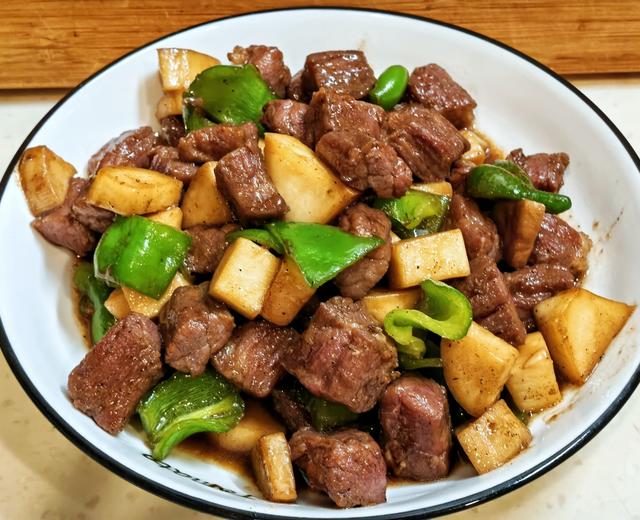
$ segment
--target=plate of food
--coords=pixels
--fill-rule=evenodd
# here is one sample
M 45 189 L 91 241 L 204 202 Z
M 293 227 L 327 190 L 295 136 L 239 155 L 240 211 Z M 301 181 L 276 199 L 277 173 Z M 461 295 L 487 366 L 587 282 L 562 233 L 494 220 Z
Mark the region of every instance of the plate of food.
M 2 179 L 0 205 L 0 311 L 3 351 L 15 375 L 41 411 L 70 440 L 113 472 L 160 496 L 200 510 L 236 518 L 414 518 L 445 514 L 497 497 L 541 475 L 583 446 L 615 415 L 639 383 L 637 229 L 640 219 L 640 159 L 606 116 L 572 86 L 535 61 L 502 44 L 460 28 L 427 19 L 368 10 L 302 8 L 255 13 L 217 20 L 163 37 L 115 61 L 67 94 L 27 136 Z

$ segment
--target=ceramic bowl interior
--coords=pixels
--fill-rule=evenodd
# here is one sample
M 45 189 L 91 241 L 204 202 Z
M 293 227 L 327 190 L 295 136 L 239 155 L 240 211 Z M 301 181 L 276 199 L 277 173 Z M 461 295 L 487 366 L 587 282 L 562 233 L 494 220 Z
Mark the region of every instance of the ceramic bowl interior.
M 565 151 L 572 157 L 564 190 L 575 201 L 569 220 L 591 235 L 594 244 L 585 286 L 596 293 L 631 303 L 638 303 L 640 290 L 638 226 L 640 222 L 640 181 L 638 157 L 612 124 L 582 96 L 538 64 L 501 45 L 456 28 L 416 18 L 369 11 L 329 9 L 304 9 L 269 12 L 229 18 L 189 29 L 154 42 L 113 63 L 75 90 L 40 123 L 21 148 L 45 144 L 83 172 L 88 159 L 101 145 L 124 130 L 155 123 L 154 108 L 161 93 L 157 70 L 156 47 L 188 47 L 222 58 L 237 44 L 263 43 L 280 47 L 293 73 L 302 67 L 306 54 L 319 50 L 356 48 L 364 51 L 376 72 L 398 62 L 410 68 L 432 62 L 440 63 L 478 102 L 476 126 L 505 151 L 522 146 L 526 152 Z M 281 505 L 263 501 L 248 482 L 234 473 L 207 463 L 175 454 L 162 463 L 153 462 L 141 437 L 131 426 L 115 438 L 98 428 L 93 421 L 73 408 L 66 395 L 66 377 L 87 351 L 72 311 L 70 283 L 72 256 L 46 242 L 28 226 L 32 219 L 13 172 L 15 159 L 2 182 L 0 209 L 0 314 L 4 330 L 3 349 L 14 371 L 33 400 L 65 435 L 103 464 L 133 482 L 164 497 L 201 509 L 229 516 L 262 516 L 319 518 L 416 517 L 449 512 L 490 499 L 536 477 L 572 453 L 602 428 L 622 405 L 637 384 L 640 351 L 637 346 L 638 312 L 611 346 L 589 381 L 578 392 L 567 392 L 563 403 L 537 417 L 530 425 L 533 435 L 532 446 L 510 463 L 486 475 L 478 476 L 467 466 L 458 466 L 446 481 L 390 487 L 385 505 L 339 511 L 317 495 L 305 494 L 297 504 Z

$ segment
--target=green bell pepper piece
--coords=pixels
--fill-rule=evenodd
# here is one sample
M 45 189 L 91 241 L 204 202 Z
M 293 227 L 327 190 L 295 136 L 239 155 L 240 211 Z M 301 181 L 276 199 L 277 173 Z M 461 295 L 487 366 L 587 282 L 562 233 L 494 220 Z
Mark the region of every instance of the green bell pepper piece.
M 449 207 L 449 197 L 432 193 L 415 190 L 408 190 L 404 196 L 396 199 L 376 199 L 372 205 L 376 208 L 382 210 L 391 220 L 394 231 L 402 238 L 411 238 L 416 236 L 438 232 L 444 223 Z
M 346 232 L 334 226 L 312 223 L 301 223 L 278 221 L 266 225 L 267 230 L 282 244 L 286 254 L 292 257 L 300 269 L 306 281 L 312 288 L 316 288 L 336 276 L 342 271 L 359 260 L 371 251 L 382 245 L 384 241 L 377 237 L 360 237 Z
M 568 210 L 571 206 L 571 199 L 567 196 L 535 189 L 529 179 L 525 180 L 522 176 L 513 173 L 515 165 L 507 166 L 505 161 L 498 165 L 485 164 L 473 168 L 467 180 L 466 185 L 468 194 L 475 198 L 520 200 L 527 199 L 541 203 L 545 205 L 547 212 L 555 214 Z
M 305 409 L 309 416 L 310 422 L 315 429 L 321 431 L 328 431 L 354 422 L 358 419 L 359 415 L 351 411 L 344 404 L 329 401 L 313 395 L 300 384 L 296 383 L 290 388 L 285 390 L 292 399 L 300 404 Z
M 421 284 L 424 295 L 422 310 L 408 309 L 397 309 L 387 314 L 384 320 L 384 328 L 386 333 L 396 341 L 399 353 L 417 359 L 422 358 L 427 349 L 424 340 L 415 336 L 413 332 L 414 328 L 430 331 L 444 338 L 458 340 L 466 335 L 472 321 L 472 307 L 465 295 L 456 289 L 442 282 L 428 279 Z
M 369 95 L 371 101 L 388 111 L 392 109 L 403 97 L 408 84 L 409 77 L 409 73 L 407 69 L 400 65 L 393 65 L 386 69 L 379 77 Z
M 140 216 L 123 217 L 119 216 L 101 237 L 94 254 L 94 262 L 95 276 L 113 285 L 123 285 L 156 299 L 160 297 L 182 265 L 191 244 L 191 238 L 186 234 L 170 226 L 156 222 Z
M 268 231 L 264 229 L 245 229 L 243 230 L 234 231 L 226 235 L 228 241 L 232 242 L 238 238 L 245 238 L 265 247 L 269 248 L 279 254 L 284 254 L 284 247 L 282 243 L 278 241 L 276 237 Z
M 215 125 L 215 122 L 207 118 L 202 109 L 195 107 L 193 107 L 187 103 L 183 103 L 183 120 L 186 133 L 203 128 Z
M 409 356 L 405 354 L 399 354 L 399 365 L 401 369 L 408 370 L 416 370 L 426 368 L 440 368 L 443 366 L 441 358 L 426 357 L 422 358 L 416 358 Z
M 88 298 L 93 309 L 91 314 L 90 325 L 91 338 L 93 344 L 97 343 L 106 333 L 109 329 L 116 321 L 114 317 L 105 307 L 104 304 L 112 290 L 103 282 L 94 276 L 93 267 L 90 262 L 82 262 L 76 267 L 73 278 L 75 287 L 84 295 Z
M 206 69 L 197 76 L 191 84 L 184 95 L 187 104 L 200 107 L 216 122 L 236 125 L 246 122 L 252 121 L 258 124 L 262 116 L 263 107 L 275 97 L 254 66 L 249 64 L 244 66 L 218 65 Z
M 201 432 L 225 432 L 231 430 L 240 420 L 244 413 L 244 403 L 235 387 L 218 374 L 208 370 L 199 376 L 193 377 L 187 374 L 176 372 L 168 379 L 157 385 L 139 404 L 137 410 L 148 438 L 153 445 L 153 457 L 158 460 L 164 459 L 177 444 L 189 436 Z

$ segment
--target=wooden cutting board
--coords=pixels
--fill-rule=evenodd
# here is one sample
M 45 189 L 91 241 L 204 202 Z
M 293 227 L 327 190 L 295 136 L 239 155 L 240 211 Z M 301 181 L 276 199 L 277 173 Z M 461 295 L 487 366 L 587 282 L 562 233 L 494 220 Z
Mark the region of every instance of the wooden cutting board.
M 267 0 L 239 1 L 181 0 L 112 0 L 3 0 L 0 4 L 0 89 L 47 88 L 69 88 L 117 57 L 142 44 L 176 30 L 209 20 L 244 12 L 289 6 L 332 5 L 333 1 L 316 0 L 310 2 Z M 640 0 L 529 0 L 525 1 L 491 0 L 474 1 L 432 0 L 415 1 L 401 0 L 357 0 L 341 3 L 346 6 L 370 7 L 419 15 L 457 24 L 500 40 L 536 58 L 562 74 L 640 73 Z

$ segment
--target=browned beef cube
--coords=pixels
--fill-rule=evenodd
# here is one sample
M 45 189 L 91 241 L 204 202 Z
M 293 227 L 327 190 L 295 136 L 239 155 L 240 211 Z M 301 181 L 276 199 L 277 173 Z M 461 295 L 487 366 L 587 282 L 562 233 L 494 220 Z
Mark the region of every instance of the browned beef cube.
M 553 154 L 542 153 L 526 156 L 523 152 L 521 148 L 510 152 L 506 159 L 516 163 L 526 172 L 535 187 L 542 190 L 552 192 L 558 192 L 562 186 L 564 173 L 570 162 L 569 156 L 565 153 L 551 153 Z
M 276 218 L 282 217 L 289 209 L 286 203 L 276 189 L 266 172 L 261 150 L 247 147 L 241 147 L 224 156 L 215 167 L 215 174 L 218 187 L 227 200 L 231 203 L 236 213 L 240 219 L 246 220 Z
M 381 140 L 373 138 L 361 131 L 335 131 L 324 134 L 316 146 L 316 152 L 323 161 L 333 168 L 343 182 L 354 189 L 363 190 L 369 187 L 373 189 L 378 196 L 386 198 L 396 198 L 404 195 L 412 182 L 412 175 L 411 171 L 403 160 L 399 158 L 393 147 Z
M 182 116 L 176 115 L 172 115 L 161 119 L 160 121 L 161 131 L 162 135 L 170 146 L 177 147 L 180 139 L 185 136 L 185 131 L 184 122 Z
M 226 233 L 219 228 L 202 226 L 196 226 L 184 231 L 193 239 L 191 245 L 184 262 L 185 267 L 192 272 L 202 274 L 214 272 L 223 256 L 227 246 Z
M 162 335 L 165 348 L 165 362 L 178 371 L 189 373 L 194 377 L 203 373 L 212 355 L 219 351 L 230 338 L 234 327 L 234 319 L 224 304 L 217 302 L 207 294 L 207 282 L 198 286 L 186 286 L 176 289 L 167 303 L 163 307 L 159 316 L 160 331 Z
M 251 64 L 257 68 L 261 76 L 275 95 L 281 98 L 285 96 L 286 88 L 289 84 L 291 80 L 291 74 L 289 68 L 284 64 L 282 52 L 277 47 L 261 45 L 251 45 L 248 47 L 235 46 L 232 52 L 227 54 L 229 60 L 236 65 Z
M 517 313 L 516 308 L 503 276 L 498 269 L 494 260 L 487 256 L 479 256 L 470 261 L 470 275 L 462 279 L 450 283 L 467 296 L 472 306 L 474 320 L 504 340 L 515 345 L 523 344 L 526 334 L 526 330 Z
M 588 269 L 587 256 L 592 244 L 587 235 L 575 229 L 563 220 L 555 215 L 545 214 L 542 224 L 531 255 L 529 259 L 529 264 L 560 264 L 570 269 L 577 278 L 582 278 Z
M 412 104 L 399 107 L 388 114 L 386 125 L 389 143 L 393 146 L 400 157 L 407 163 L 413 174 L 425 181 L 441 181 L 448 177 L 453 163 L 469 148 L 469 143 L 448 120 L 436 112 L 419 105 Z
M 187 162 L 180 159 L 180 155 L 177 146 L 158 146 L 154 151 L 149 169 L 157 171 L 166 174 L 175 178 L 184 183 L 188 183 L 194 177 L 198 167 L 194 162 Z
M 459 129 L 470 126 L 473 120 L 473 109 L 478 105 L 465 89 L 453 80 L 446 70 L 436 64 L 430 64 L 414 69 L 409 79 L 408 89 L 412 98 L 424 105 L 440 113 Z
M 112 223 L 115 217 L 115 213 L 91 204 L 87 200 L 87 192 L 91 182 L 86 182 L 78 197 L 74 200 L 71 206 L 71 214 L 75 219 L 93 231 L 103 233 Z M 76 182 L 80 181 L 80 179 L 73 181 Z
M 250 321 L 237 328 L 227 345 L 212 357 L 212 361 L 217 371 L 244 391 L 256 397 L 267 397 L 284 373 L 281 362 L 287 351 L 295 350 L 299 342 L 299 335 L 294 329 L 287 327 L 279 327 L 265 321 Z
M 96 245 L 96 238 L 93 232 L 76 218 L 71 209 L 74 203 L 85 189 L 88 183 L 87 179 L 72 178 L 64 202 L 59 206 L 38 217 L 32 222 L 32 226 L 46 239 L 53 244 L 67 248 L 79 256 L 84 256 L 93 250 Z
M 340 508 L 369 505 L 386 502 L 386 465 L 379 446 L 369 434 L 353 429 L 346 429 L 335 433 L 327 434 L 319 433 L 307 428 L 297 431 L 289 441 L 292 461 L 303 470 L 311 488 L 327 493 L 330 499 Z
M 306 92 L 310 94 L 324 87 L 340 93 L 347 94 L 357 99 L 364 98 L 375 83 L 375 77 L 373 71 L 369 65 L 363 52 L 359 51 L 347 50 L 349 51 L 328 51 L 309 54 L 306 59 L 302 76 L 302 84 Z
M 302 141 L 304 140 L 305 136 L 304 118 L 308 108 L 307 104 L 285 99 L 271 100 L 265 107 L 262 122 L 271 131 L 292 136 Z
M 293 375 L 314 395 L 343 404 L 356 413 L 364 412 L 373 408 L 386 385 L 396 377 L 397 353 L 395 348 L 379 326 L 367 313 L 362 303 L 336 296 L 321 304 L 314 314 L 300 344 L 289 350 L 282 361 L 286 370 Z
M 376 139 L 381 137 L 381 126 L 385 116 L 385 112 L 381 107 L 362 101 L 358 101 L 348 95 L 339 93 L 329 89 L 322 88 L 318 92 L 314 93 L 305 116 L 305 141 L 309 146 L 313 147 L 325 133 L 340 130 L 346 131 L 350 130 L 361 131 Z
M 497 261 L 501 255 L 501 249 L 500 238 L 495 223 L 481 212 L 477 204 L 474 200 L 455 193 L 450 201 L 449 213 L 446 226 L 450 229 L 457 228 L 462 232 L 468 257 L 472 259 L 480 256 L 488 256 Z
M 533 314 L 533 309 L 535 305 L 561 291 L 569 289 L 575 285 L 575 279 L 570 270 L 565 266 L 553 264 L 539 264 L 532 266 L 526 267 L 510 273 L 503 273 L 509 291 L 513 298 L 519 316 L 526 326 L 527 330 L 531 331 L 535 329 L 535 324 Z
M 349 267 L 339 274 L 335 281 L 343 296 L 355 299 L 362 298 L 381 280 L 388 270 L 391 254 L 391 243 L 390 238 L 391 224 L 387 216 L 381 211 L 361 203 L 347 209 L 339 218 L 339 227 L 343 230 L 358 236 L 367 237 L 378 237 L 384 240 L 384 244 L 369 253 L 355 264 Z
M 181 160 L 189 162 L 202 163 L 214 160 L 219 160 L 225 155 L 242 147 L 246 147 L 252 150 L 258 150 L 258 133 L 257 126 L 252 121 L 239 125 L 220 124 L 199 129 L 191 132 L 179 140 L 178 148 Z
M 163 372 L 161 357 L 161 339 L 156 325 L 148 318 L 139 314 L 132 313 L 116 323 L 107 333 L 85 356 L 81 363 L 73 369 L 68 379 L 68 393 L 74 407 L 93 418 L 98 425 L 111 434 L 115 434 L 122 430 L 134 412 L 139 401 L 161 379 Z
M 304 91 L 302 81 L 302 69 L 295 74 L 293 76 L 286 90 L 286 96 L 287 98 L 295 101 L 306 102 L 309 98 Z
M 88 165 L 88 172 L 90 176 L 94 175 L 100 169 L 107 166 L 124 166 L 131 167 L 148 168 L 151 160 L 152 153 L 155 147 L 161 144 L 161 140 L 151 127 L 145 126 L 134 130 L 128 131 L 113 139 L 107 143 L 95 154 L 90 159 Z
M 446 392 L 445 388 L 431 379 L 412 375 L 404 375 L 387 387 L 380 402 L 380 419 L 383 435 L 383 448 L 386 462 L 395 476 L 422 481 L 430 481 L 445 477 L 449 473 L 450 455 L 452 447 L 452 429 Z
M 278 415 L 282 418 L 283 422 L 290 431 L 294 432 L 300 429 L 311 426 L 309 414 L 301 403 L 291 395 L 289 391 L 281 389 L 274 389 L 271 393 L 271 397 L 273 406 Z

